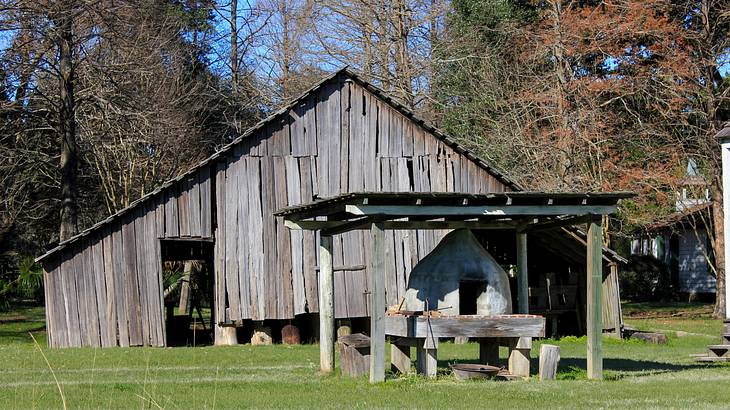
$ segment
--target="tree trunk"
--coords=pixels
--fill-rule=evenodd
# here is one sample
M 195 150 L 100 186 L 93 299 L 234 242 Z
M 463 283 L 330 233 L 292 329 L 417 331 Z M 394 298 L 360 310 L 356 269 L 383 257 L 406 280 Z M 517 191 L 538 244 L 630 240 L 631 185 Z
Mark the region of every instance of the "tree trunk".
M 231 0 L 231 7 L 230 19 L 231 31 L 230 42 L 231 52 L 230 59 L 232 82 L 234 92 L 237 91 L 238 85 L 238 41 L 237 18 L 237 0 Z
M 73 35 L 73 19 L 74 1 L 63 2 L 56 20 L 57 31 L 56 41 L 59 52 L 59 79 L 60 103 L 58 128 L 61 140 L 60 170 L 61 176 L 61 185 L 60 240 L 65 240 L 76 234 L 78 230 L 77 217 L 78 213 L 77 192 L 78 156 L 77 150 L 74 87 L 75 76 L 74 72 Z
M 713 317 L 720 318 L 724 318 L 726 313 L 725 288 L 724 231 L 723 194 L 721 186 L 721 177 L 712 178 L 712 215 L 714 230 L 713 252 L 715 256 L 716 278 L 716 299 L 713 313 Z

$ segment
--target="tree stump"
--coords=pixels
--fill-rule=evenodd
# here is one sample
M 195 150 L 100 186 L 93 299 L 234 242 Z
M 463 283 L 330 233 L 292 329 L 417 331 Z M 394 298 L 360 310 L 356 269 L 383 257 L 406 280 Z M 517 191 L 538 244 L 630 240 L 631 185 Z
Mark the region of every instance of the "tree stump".
M 214 326 L 214 345 L 219 346 L 227 346 L 238 345 L 237 333 L 236 332 L 236 327 L 232 326 L 222 326 L 216 323 Z
M 556 376 L 558 366 L 560 359 L 560 347 L 553 345 L 543 344 L 540 349 L 539 364 L 539 376 L 540 380 L 554 380 Z

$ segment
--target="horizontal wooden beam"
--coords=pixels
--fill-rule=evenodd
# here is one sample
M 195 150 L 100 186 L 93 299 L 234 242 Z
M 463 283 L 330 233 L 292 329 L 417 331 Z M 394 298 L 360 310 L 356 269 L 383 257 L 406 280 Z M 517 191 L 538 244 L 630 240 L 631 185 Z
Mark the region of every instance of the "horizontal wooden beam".
M 462 228 L 487 230 L 506 229 L 515 229 L 516 225 L 514 222 L 508 222 L 470 221 L 389 221 L 383 222 L 384 229 L 389 230 L 397 230 L 420 229 L 427 230 L 431 229 L 435 230 L 440 229 L 458 229 Z M 325 230 L 330 234 L 340 233 L 344 232 L 343 228 L 351 221 L 295 221 L 285 220 L 285 226 L 294 230 Z M 348 230 L 364 230 L 369 229 L 369 225 L 365 222 L 358 219 L 358 223 L 352 225 Z
M 394 217 L 425 216 L 443 217 L 454 216 L 472 216 L 476 217 L 485 216 L 550 216 L 569 215 L 573 216 L 588 215 L 602 215 L 615 213 L 617 208 L 615 205 L 523 205 L 507 206 L 501 205 L 464 206 L 394 205 L 345 205 L 345 212 L 354 215 L 386 215 Z
M 386 335 L 398 337 L 412 337 L 423 338 L 431 336 L 436 337 L 453 337 L 457 336 L 476 337 L 543 337 L 545 328 L 545 318 L 541 316 L 529 315 L 512 315 L 492 316 L 432 317 L 418 316 L 386 315 L 385 320 Z

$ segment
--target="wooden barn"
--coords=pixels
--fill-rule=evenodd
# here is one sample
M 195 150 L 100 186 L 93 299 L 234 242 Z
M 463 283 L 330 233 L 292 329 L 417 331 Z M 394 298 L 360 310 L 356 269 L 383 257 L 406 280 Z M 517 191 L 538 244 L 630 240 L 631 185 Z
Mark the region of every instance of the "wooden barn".
M 165 315 L 162 277 L 163 261 L 192 259 L 205 260 L 209 270 L 213 322 L 234 327 L 253 321 L 291 320 L 318 313 L 318 240 L 314 231 L 289 230 L 275 210 L 349 192 L 428 192 L 507 193 L 522 190 L 516 183 L 346 68 L 328 77 L 201 163 L 120 211 L 38 257 L 44 267 L 45 297 L 49 346 L 56 347 L 83 346 L 166 346 L 168 319 Z M 582 232 L 561 226 L 528 235 L 530 276 L 530 310 L 555 318 L 554 323 L 584 332 L 586 240 Z M 369 236 L 358 230 L 333 236 L 333 266 L 336 298 L 334 309 L 336 318 L 363 318 L 368 316 Z M 386 232 L 387 250 L 386 303 L 397 304 L 405 292 L 410 269 L 436 246 L 447 230 L 402 230 Z M 604 250 L 603 329 L 620 332 L 622 321 L 618 300 L 617 267 L 623 260 L 610 250 Z M 475 231 L 480 241 L 506 268 L 515 264 L 515 230 Z

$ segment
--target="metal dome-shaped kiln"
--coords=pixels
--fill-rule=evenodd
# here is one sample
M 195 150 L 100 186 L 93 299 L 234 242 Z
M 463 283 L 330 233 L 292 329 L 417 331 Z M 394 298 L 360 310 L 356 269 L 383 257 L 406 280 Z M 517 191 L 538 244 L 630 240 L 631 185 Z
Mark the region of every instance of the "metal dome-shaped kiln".
M 469 229 L 457 229 L 446 235 L 434 250 L 425 257 L 415 266 L 410 274 L 403 309 L 413 311 L 439 310 L 443 315 L 477 315 L 492 316 L 512 313 L 512 302 L 508 275 L 498 263 L 479 243 L 477 239 Z

